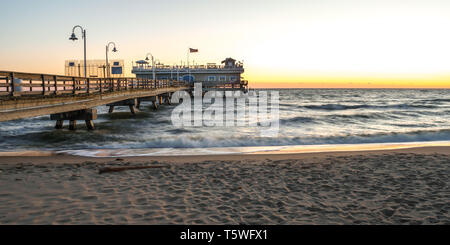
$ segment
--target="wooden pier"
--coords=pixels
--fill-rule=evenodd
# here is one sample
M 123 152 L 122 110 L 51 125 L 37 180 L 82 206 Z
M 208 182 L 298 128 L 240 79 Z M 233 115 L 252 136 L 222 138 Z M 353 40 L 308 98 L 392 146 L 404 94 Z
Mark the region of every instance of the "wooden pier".
M 51 119 L 56 121 L 56 128 L 62 128 L 64 119 L 70 121 L 70 129 L 75 129 L 76 120 L 85 120 L 89 130 L 94 128 L 92 120 L 96 119 L 97 115 L 95 107 L 103 105 L 109 105 L 111 113 L 115 106 L 129 106 L 132 113 L 134 113 L 141 100 L 153 101 L 155 102 L 164 98 L 169 101 L 172 93 L 181 90 L 187 90 L 191 88 L 182 82 L 166 80 L 158 80 L 131 78 L 90 78 L 44 74 L 4 71 L 0 71 L 0 122 L 46 115 L 51 115 Z

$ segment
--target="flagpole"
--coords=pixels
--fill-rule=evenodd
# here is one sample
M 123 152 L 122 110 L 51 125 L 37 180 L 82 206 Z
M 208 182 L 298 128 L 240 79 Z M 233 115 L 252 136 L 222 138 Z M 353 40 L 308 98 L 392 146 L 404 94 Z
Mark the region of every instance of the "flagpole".
M 187 60 L 188 72 L 188 79 L 190 83 L 191 81 L 190 82 L 191 78 L 190 80 L 191 76 L 190 73 L 189 58 L 190 48 L 188 48 L 187 56 Z

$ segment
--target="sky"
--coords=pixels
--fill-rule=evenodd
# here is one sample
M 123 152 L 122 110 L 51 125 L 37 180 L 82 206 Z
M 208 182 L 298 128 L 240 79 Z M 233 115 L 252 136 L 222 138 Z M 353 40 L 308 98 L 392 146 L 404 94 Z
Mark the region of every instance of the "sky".
M 375 1 L 357 0 L 276 0 L 270 1 L 258 0 L 189 0 L 142 1 L 96 0 L 59 1 L 55 0 L 22 0 L 8 1 L 2 0 L 0 20 L 0 70 L 64 74 L 64 60 L 84 58 L 82 40 L 73 42 L 68 39 L 75 25 L 82 25 L 87 31 L 87 59 L 105 59 L 105 45 L 111 41 L 116 42 L 119 52 L 109 54 L 110 59 L 123 59 L 130 71 L 132 62 L 144 58 L 147 53 L 152 53 L 156 59 L 166 64 L 178 64 L 186 61 L 187 47 L 198 48 L 199 52 L 191 55 L 190 59 L 196 63 L 219 62 L 228 56 L 244 62 L 245 71 L 243 75 L 252 88 L 265 87 L 281 88 L 300 87 L 356 88 L 360 87 L 381 88 L 450 88 L 450 0 L 379 0 Z M 76 34 L 82 36 L 77 29 Z

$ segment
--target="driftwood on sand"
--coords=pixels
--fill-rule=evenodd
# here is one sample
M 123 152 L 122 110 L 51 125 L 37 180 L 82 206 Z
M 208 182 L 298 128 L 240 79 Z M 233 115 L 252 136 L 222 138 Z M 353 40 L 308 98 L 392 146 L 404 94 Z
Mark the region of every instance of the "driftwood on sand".
M 112 167 L 108 167 L 100 168 L 99 170 L 99 174 L 111 172 L 119 172 L 129 170 L 145 169 L 154 168 L 162 168 L 167 166 L 156 165 L 152 165 L 154 166 L 124 166 Z

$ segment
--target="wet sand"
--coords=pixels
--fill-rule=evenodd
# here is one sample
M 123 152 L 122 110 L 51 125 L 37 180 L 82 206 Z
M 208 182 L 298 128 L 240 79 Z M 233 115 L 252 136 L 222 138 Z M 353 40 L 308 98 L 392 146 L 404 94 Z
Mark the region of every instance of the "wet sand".
M 450 174 L 450 147 L 424 147 L 418 148 L 390 150 L 320 153 L 195 156 L 96 158 L 61 155 L 13 156 L 0 156 L 0 224 L 450 224 L 450 188 L 448 182 Z M 99 169 L 106 167 L 125 166 L 153 166 L 162 168 L 141 169 L 99 174 Z

